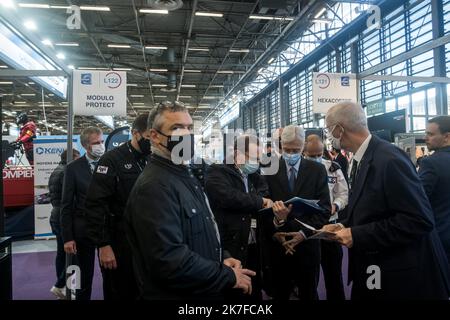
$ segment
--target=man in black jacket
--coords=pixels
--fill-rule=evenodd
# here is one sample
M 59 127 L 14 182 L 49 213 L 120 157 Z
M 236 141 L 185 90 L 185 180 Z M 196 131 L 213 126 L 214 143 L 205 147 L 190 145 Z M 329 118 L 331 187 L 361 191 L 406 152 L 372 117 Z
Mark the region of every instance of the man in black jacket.
M 246 293 L 251 293 L 251 277 L 256 273 L 247 269 L 242 269 L 240 261 L 223 255 L 217 226 L 206 197 L 199 182 L 188 165 L 193 156 L 193 122 L 186 108 L 181 103 L 161 103 L 150 115 L 148 123 L 152 145 L 151 164 L 146 167 L 133 188 L 128 201 L 125 215 L 127 232 L 132 250 L 134 269 L 141 299 L 208 299 L 221 298 L 225 289 L 234 287 L 242 289 Z
M 335 240 L 349 248 L 349 280 L 353 281 L 351 298 L 361 300 L 426 299 L 449 299 L 448 264 L 441 242 L 434 226 L 433 212 L 415 169 L 407 154 L 398 148 L 370 134 L 365 113 L 361 106 L 354 103 L 343 103 L 334 106 L 328 111 L 326 117 L 327 135 L 334 147 L 343 149 L 354 153 L 350 173 L 351 188 L 348 207 L 348 215 L 342 224 L 327 225 L 323 229 L 335 233 Z
M 85 203 L 87 192 L 92 176 L 94 170 L 100 157 L 103 155 L 105 148 L 103 144 L 103 138 L 102 131 L 96 127 L 88 127 L 81 132 L 80 141 L 86 152 L 84 156 L 68 164 L 64 173 L 63 192 L 61 206 L 61 226 L 65 252 L 74 255 L 79 266 L 81 275 L 81 289 L 76 291 L 76 300 L 90 300 L 94 270 L 95 248 L 89 240 L 86 231 Z
M 272 246 L 272 252 L 271 263 L 273 268 L 274 286 L 274 299 L 288 300 L 294 284 L 298 287 L 299 296 L 300 300 L 318 300 L 317 289 L 320 271 L 320 240 L 306 240 L 313 233 L 294 220 L 293 216 L 289 215 L 291 208 L 286 208 L 283 203 L 293 197 L 298 197 L 311 200 L 318 200 L 318 204 L 326 210 L 319 214 L 302 217 L 303 222 L 315 228 L 320 228 L 327 223 L 330 217 L 330 200 L 326 168 L 321 164 L 301 157 L 305 139 L 304 131 L 302 127 L 291 125 L 284 128 L 281 137 L 281 142 L 283 153 L 279 163 L 279 168 L 276 174 L 266 176 L 269 187 L 270 198 L 275 201 L 273 209 L 275 216 L 266 217 L 264 225 L 267 229 L 266 234 L 273 234 L 278 243 Z
M 424 157 L 420 165 L 419 175 L 433 210 L 437 230 L 441 239 L 449 261 L 450 263 L 450 199 L 449 195 L 450 185 L 450 116 L 438 116 L 428 121 L 426 133 L 426 139 L 427 149 L 435 151 L 432 156 Z
M 53 234 L 56 236 L 57 244 L 57 252 L 55 260 L 55 265 L 57 277 L 57 281 L 50 291 L 57 297 L 60 299 L 66 299 L 65 292 L 66 279 L 65 268 L 66 262 L 64 248 L 64 244 L 61 233 L 60 217 L 64 173 L 67 162 L 67 150 L 64 150 L 61 154 L 61 161 L 49 177 L 48 185 L 52 208 L 50 219 L 50 223 Z M 78 150 L 73 149 L 73 160 L 79 159 L 80 155 Z
M 97 247 L 99 251 L 99 260 L 102 268 L 104 300 L 135 300 L 137 296 L 137 288 L 133 274 L 131 252 L 125 233 L 123 215 L 128 197 L 137 179 L 144 169 L 147 163 L 147 157 L 151 152 L 151 146 L 150 141 L 146 135 L 148 113 L 138 115 L 131 126 L 132 139 L 118 147 L 105 153 L 100 159 L 88 190 L 85 206 L 88 236 Z
M 259 209 L 272 206 L 272 201 L 267 198 L 268 188 L 266 183 L 258 171 L 258 145 L 256 136 L 243 135 L 236 138 L 234 145 L 234 153 L 233 162 L 220 165 L 211 165 L 208 171 L 206 183 L 206 191 L 214 213 L 217 218 L 219 229 L 223 239 L 224 250 L 232 256 L 240 260 L 244 267 L 259 271 L 259 252 L 257 244 L 257 223 L 256 216 Z M 253 297 L 257 299 L 261 299 L 260 273 L 252 279 Z M 238 146 L 242 146 L 241 150 Z

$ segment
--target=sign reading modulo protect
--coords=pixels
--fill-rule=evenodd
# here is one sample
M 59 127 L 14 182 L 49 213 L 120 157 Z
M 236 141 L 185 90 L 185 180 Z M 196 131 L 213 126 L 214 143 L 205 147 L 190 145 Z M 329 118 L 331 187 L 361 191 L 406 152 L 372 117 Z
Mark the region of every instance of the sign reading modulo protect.
M 105 71 L 73 70 L 73 103 L 75 115 L 109 115 L 126 116 L 126 91 L 127 85 L 126 72 Z
M 313 73 L 312 85 L 313 91 L 313 113 L 321 113 L 325 114 L 333 105 L 343 102 L 353 102 L 357 103 L 357 80 L 355 74 L 327 73 Z

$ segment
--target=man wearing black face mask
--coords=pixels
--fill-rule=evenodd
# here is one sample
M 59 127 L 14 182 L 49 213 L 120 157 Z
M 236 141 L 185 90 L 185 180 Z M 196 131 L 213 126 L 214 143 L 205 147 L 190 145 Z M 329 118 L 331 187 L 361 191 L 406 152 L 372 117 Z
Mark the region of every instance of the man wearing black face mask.
M 189 165 L 192 153 L 190 138 L 194 122 L 185 106 L 177 102 L 164 102 L 157 106 L 149 116 L 148 123 L 152 145 L 151 165 L 147 166 L 143 173 L 138 179 L 130 195 L 125 214 L 126 226 L 126 234 L 130 242 L 133 259 L 133 267 L 139 288 L 139 299 L 166 300 L 221 299 L 226 289 L 237 288 L 250 294 L 252 290 L 250 277 L 256 275 L 253 271 L 241 268 L 241 262 L 228 256 L 222 249 L 218 228 L 207 198 L 199 182 L 195 177 Z
M 151 152 L 151 145 L 147 135 L 147 123 L 148 113 L 137 116 L 132 125 L 132 139 L 118 147 L 106 153 L 102 156 L 94 173 L 88 192 L 86 203 L 86 210 L 87 230 L 90 240 L 98 247 L 100 264 L 102 269 L 104 298 L 108 300 L 124 300 L 137 299 L 137 286 L 133 275 L 131 255 L 131 251 L 124 231 L 123 218 L 124 209 L 130 193 L 138 177 L 146 166 L 148 157 Z

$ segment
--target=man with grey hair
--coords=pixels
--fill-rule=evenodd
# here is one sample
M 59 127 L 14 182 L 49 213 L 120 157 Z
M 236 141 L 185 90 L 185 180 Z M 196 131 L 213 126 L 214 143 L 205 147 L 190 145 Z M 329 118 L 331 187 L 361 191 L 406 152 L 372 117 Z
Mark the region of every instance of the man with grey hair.
M 334 240 L 349 248 L 349 280 L 353 280 L 352 299 L 449 299 L 448 269 L 445 254 L 434 226 L 434 220 L 430 205 L 415 169 L 408 156 L 400 149 L 370 134 L 362 107 L 354 103 L 344 103 L 333 106 L 326 114 L 326 133 L 334 148 L 341 148 L 354 153 L 350 177 L 351 189 L 347 216 L 342 224 L 327 225 L 323 229 L 335 233 Z
M 241 268 L 240 261 L 223 255 L 220 237 L 215 219 L 201 185 L 185 162 L 192 158 L 193 121 L 187 110 L 181 103 L 161 103 L 149 116 L 148 124 L 152 148 L 151 162 L 139 177 L 130 195 L 125 214 L 127 235 L 129 239 L 133 255 L 133 264 L 141 299 L 157 300 L 178 299 L 222 299 L 225 289 L 238 288 L 249 294 L 252 290 L 250 277 L 256 275 L 253 271 Z
M 89 185 L 92 178 L 92 174 L 96 167 L 98 160 L 103 154 L 105 150 L 102 131 L 96 127 L 88 127 L 81 132 L 80 139 L 82 145 L 86 151 L 85 155 L 70 163 L 65 168 L 61 206 L 61 226 L 65 252 L 74 255 L 81 272 L 81 289 L 76 291 L 76 300 L 90 300 L 93 275 L 94 271 L 95 248 L 88 238 L 86 230 L 86 217 L 85 204 Z
M 317 289 L 320 270 L 320 240 L 306 240 L 312 235 L 312 231 L 297 222 L 291 214 L 292 206 L 287 207 L 282 203 L 294 197 L 312 200 L 318 200 L 318 204 L 326 209 L 321 213 L 302 217 L 302 222 L 320 229 L 330 219 L 330 199 L 327 180 L 327 173 L 325 168 L 322 164 L 303 158 L 302 153 L 305 140 L 305 133 L 301 126 L 290 125 L 284 128 L 281 136 L 282 156 L 279 162 L 279 171 L 274 175 L 267 175 L 266 177 L 269 187 L 270 198 L 275 201 L 273 207 L 274 217 L 266 219 L 264 224 L 267 228 L 266 233 L 273 234 L 271 263 L 273 270 L 273 295 L 275 299 L 285 300 L 289 299 L 294 283 L 298 288 L 300 300 L 318 300 Z

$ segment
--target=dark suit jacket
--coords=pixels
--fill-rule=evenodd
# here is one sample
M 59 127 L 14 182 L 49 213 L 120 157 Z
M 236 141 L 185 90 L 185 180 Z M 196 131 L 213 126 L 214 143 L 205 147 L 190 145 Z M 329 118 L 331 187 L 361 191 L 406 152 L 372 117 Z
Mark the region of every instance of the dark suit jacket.
M 349 252 L 349 278 L 353 280 L 352 299 L 448 299 L 448 267 L 443 249 L 434 226 L 434 221 L 431 208 L 413 164 L 405 153 L 398 148 L 372 135 L 371 140 L 360 164 L 359 170 L 349 199 L 347 220 L 343 224 L 351 228 L 353 245 Z M 368 290 L 366 282 L 371 274 L 367 274 L 367 268 L 372 265 L 379 266 L 381 273 L 381 290 Z
M 63 189 L 61 205 L 61 224 L 63 241 L 66 242 L 74 240 L 81 241 L 86 240 L 85 214 L 84 210 L 87 191 L 92 177 L 91 168 L 85 155 L 67 165 L 64 176 Z
M 255 173 L 248 176 L 248 185 L 249 191 L 247 194 L 242 176 L 234 164 L 215 164 L 210 166 L 207 172 L 207 177 L 205 187 L 211 206 L 217 220 L 218 225 L 223 241 L 223 246 L 225 253 L 241 261 L 244 266 L 246 266 L 248 243 L 252 216 L 256 218 L 258 210 L 262 208 L 263 204 L 263 197 L 268 197 L 268 188 L 264 179 L 259 173 Z
M 327 209 L 325 213 L 312 216 L 305 216 L 302 221 L 316 228 L 320 228 L 325 224 L 327 224 L 330 217 L 330 201 L 327 174 L 325 167 L 321 164 L 304 158 L 302 158 L 296 180 L 294 192 L 289 192 L 287 170 L 285 161 L 282 157 L 279 162 L 279 168 L 276 175 L 265 175 L 269 188 L 270 198 L 274 201 L 286 201 L 295 196 L 312 200 L 319 200 L 319 205 Z M 307 236 L 311 235 L 311 231 L 301 226 L 289 215 L 285 226 L 277 230 L 273 227 L 273 215 L 264 217 L 264 232 L 272 235 L 277 231 L 297 231 L 302 230 Z M 297 246 L 295 255 L 307 257 L 307 261 L 318 263 L 320 258 L 320 249 L 318 240 L 309 240 L 301 243 Z M 282 246 L 278 244 L 279 250 L 285 250 Z
M 433 155 L 423 158 L 423 159 L 420 165 L 419 173 L 423 186 L 431 204 L 433 210 L 436 223 L 436 228 L 446 251 L 448 256 L 450 256 L 450 198 L 449 194 L 450 188 L 450 147 L 446 147 L 436 151 Z

